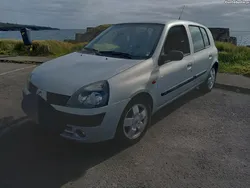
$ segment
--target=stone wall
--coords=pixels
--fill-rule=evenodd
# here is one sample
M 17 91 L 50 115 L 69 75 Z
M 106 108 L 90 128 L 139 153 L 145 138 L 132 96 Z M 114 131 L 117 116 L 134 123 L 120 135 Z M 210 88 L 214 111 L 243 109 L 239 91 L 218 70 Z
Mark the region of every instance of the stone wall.
M 95 28 L 93 27 L 87 27 L 86 32 L 89 32 L 93 30 Z
M 88 42 L 93 38 L 91 33 L 87 32 L 85 33 L 76 33 L 75 36 L 75 40 L 78 42 Z
M 87 27 L 86 32 L 84 33 L 76 33 L 75 36 L 75 40 L 78 42 L 88 42 L 90 41 L 98 35 L 103 31 L 109 27 L 111 26 L 108 24 L 104 25 L 102 25 L 95 27 Z
M 211 32 L 215 41 L 228 42 L 233 43 L 231 44 L 237 45 L 237 38 L 232 36 L 230 36 L 230 29 L 228 28 L 209 28 L 209 29 Z
M 209 28 L 209 29 L 211 32 L 215 41 L 228 41 L 230 37 L 230 35 L 229 28 Z

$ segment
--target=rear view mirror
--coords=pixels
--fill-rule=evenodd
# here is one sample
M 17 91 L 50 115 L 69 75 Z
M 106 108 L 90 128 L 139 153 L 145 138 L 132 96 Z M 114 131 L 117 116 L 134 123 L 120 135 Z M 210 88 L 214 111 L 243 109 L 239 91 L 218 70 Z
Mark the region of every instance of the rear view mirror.
M 183 59 L 184 57 L 184 56 L 183 52 L 177 50 L 173 50 L 171 51 L 167 54 L 161 55 L 160 59 L 159 60 L 159 65 L 161 65 L 167 62 L 172 61 L 179 61 Z

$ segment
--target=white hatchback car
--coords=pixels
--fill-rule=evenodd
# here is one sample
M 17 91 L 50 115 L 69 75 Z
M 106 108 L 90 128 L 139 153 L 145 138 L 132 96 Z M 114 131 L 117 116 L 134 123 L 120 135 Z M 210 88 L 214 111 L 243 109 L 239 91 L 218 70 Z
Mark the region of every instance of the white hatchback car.
M 62 137 L 82 142 L 97 142 L 114 139 L 131 144 L 137 142 L 144 134 L 150 122 L 152 115 L 162 107 L 198 86 L 203 92 L 210 92 L 214 85 L 218 68 L 218 52 L 211 33 L 206 26 L 191 22 L 178 20 L 164 23 L 125 23 L 113 25 L 104 31 L 79 52 L 75 52 L 49 61 L 35 68 L 29 77 L 27 86 L 23 91 L 22 107 L 25 113 L 43 126 L 49 125 L 48 129 L 56 129 Z

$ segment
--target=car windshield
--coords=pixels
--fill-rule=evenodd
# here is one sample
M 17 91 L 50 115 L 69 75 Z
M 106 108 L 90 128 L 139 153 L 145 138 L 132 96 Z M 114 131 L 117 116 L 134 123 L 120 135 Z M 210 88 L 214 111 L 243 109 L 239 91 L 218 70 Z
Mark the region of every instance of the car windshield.
M 129 24 L 117 24 L 112 26 L 102 33 L 88 44 L 84 49 L 86 50 L 90 50 L 98 55 L 117 57 L 121 58 L 138 59 L 147 59 L 151 57 L 157 45 L 163 29 L 164 25 L 163 24 L 143 23 L 131 23 Z

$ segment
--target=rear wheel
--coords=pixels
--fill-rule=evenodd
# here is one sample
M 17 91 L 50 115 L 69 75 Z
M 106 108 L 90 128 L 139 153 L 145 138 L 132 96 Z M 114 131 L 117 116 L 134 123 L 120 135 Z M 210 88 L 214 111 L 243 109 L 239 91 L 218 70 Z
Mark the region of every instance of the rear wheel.
M 213 89 L 216 79 L 216 71 L 215 67 L 212 67 L 206 80 L 201 86 L 200 88 L 202 92 L 206 93 L 211 91 Z
M 151 120 L 151 109 L 150 105 L 145 102 L 145 100 L 140 99 L 138 100 L 132 100 L 127 106 L 124 110 L 118 125 L 116 133 L 116 140 L 123 144 L 129 145 L 133 144 L 137 142 L 142 138 L 146 131 L 149 124 L 150 124 Z

